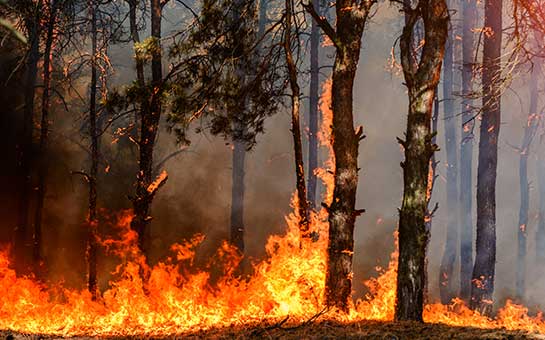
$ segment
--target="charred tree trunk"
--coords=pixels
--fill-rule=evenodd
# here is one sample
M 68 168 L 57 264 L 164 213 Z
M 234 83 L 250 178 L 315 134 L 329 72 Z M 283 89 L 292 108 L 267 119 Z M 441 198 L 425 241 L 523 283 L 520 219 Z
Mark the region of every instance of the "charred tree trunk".
M 128 0 L 129 8 L 129 21 L 131 36 L 131 38 L 134 44 L 140 43 L 140 40 L 137 23 L 137 10 L 138 0 Z M 135 62 L 136 64 L 137 79 L 139 86 L 143 87 L 145 83 L 144 72 L 144 64 L 142 58 L 136 58 Z M 144 109 L 141 106 L 140 110 Z
M 453 85 L 453 51 L 454 47 L 453 30 L 451 25 L 449 32 L 445 50 L 444 64 L 443 69 L 443 100 L 445 131 L 445 141 L 447 161 L 446 167 L 447 171 L 447 198 L 446 202 L 447 206 L 447 229 L 445 246 L 441 262 L 439 276 L 441 303 L 448 304 L 457 294 L 453 279 L 454 269 L 457 254 L 458 234 L 458 193 L 457 158 L 456 117 L 454 110 Z
M 476 5 L 476 0 L 467 0 L 462 2 L 463 10 L 463 35 L 462 46 L 463 54 L 462 61 L 463 65 L 462 70 L 462 118 L 460 164 L 460 269 L 460 296 L 465 302 L 469 301 L 471 289 L 471 278 L 473 266 L 473 233 L 472 210 L 472 198 L 473 188 L 472 181 L 473 135 L 474 123 L 471 98 L 473 90 L 472 84 L 473 80 L 474 58 L 474 34 L 473 30 L 476 25 L 477 10 Z
M 239 249 L 240 253 L 244 253 L 244 223 L 243 219 L 244 213 L 244 197 L 245 187 L 244 183 L 245 171 L 245 166 L 246 146 L 244 142 L 238 140 L 234 140 L 232 164 L 232 188 L 231 219 L 230 242 Z
M 87 285 L 89 291 L 95 300 L 98 296 L 97 267 L 97 230 L 98 226 L 97 207 L 97 192 L 98 168 L 99 156 L 98 152 L 99 148 L 99 141 L 97 125 L 97 113 L 96 109 L 97 93 L 97 4 L 96 0 L 90 0 L 89 7 L 91 14 L 92 55 L 91 66 L 91 75 L 89 113 L 89 134 L 91 141 L 91 164 L 88 182 L 89 186 L 88 209 L 88 224 L 87 247 L 86 251 L 87 259 L 88 280 Z
M 484 36 L 483 60 L 483 109 L 480 130 L 478 175 L 477 182 L 477 222 L 476 255 L 472 278 L 472 285 L 470 307 L 486 315 L 491 314 L 494 286 L 496 251 L 496 181 L 498 142 L 501 120 L 501 91 L 500 87 L 501 67 L 500 63 L 502 35 L 502 0 L 485 0 L 485 19 L 484 26 L 490 28 L 492 33 Z
M 292 50 L 292 39 L 291 35 L 293 8 L 292 0 L 285 0 L 286 11 L 284 41 L 284 48 L 288 71 L 289 82 L 291 90 L 291 104 L 292 102 L 291 115 L 292 133 L 294 144 L 294 150 L 297 194 L 298 202 L 299 226 L 301 239 L 309 236 L 309 210 L 306 192 L 301 134 L 300 123 L 300 89 L 297 78 L 298 76 L 297 67 L 294 60 Z
M 141 113 L 140 139 L 139 142 L 139 170 L 136 183 L 136 196 L 133 200 L 133 204 L 134 216 L 130 226 L 138 233 L 139 238 L 138 243 L 139 247 L 143 254 L 148 255 L 150 243 L 150 232 L 149 227 L 151 219 L 150 212 L 151 205 L 156 191 L 159 188 L 153 184 L 153 155 L 160 119 L 162 107 L 162 83 L 163 79 L 162 74 L 161 31 L 162 11 L 162 4 L 160 0 L 150 0 L 151 6 L 151 36 L 155 45 L 151 52 L 151 71 L 152 75 L 151 86 L 152 88 L 149 94 L 149 98 L 146 98 L 147 104 L 143 104 L 143 109 Z M 166 181 L 166 176 L 157 179 L 161 185 Z
M 32 256 L 35 273 L 40 273 L 40 263 L 42 260 L 41 252 L 42 226 L 42 219 L 46 188 L 47 166 L 47 153 L 49 125 L 50 95 L 51 80 L 52 54 L 53 37 L 55 21 L 56 7 L 54 0 L 49 5 L 48 12 L 49 15 L 47 27 L 47 34 L 45 44 L 43 70 L 43 87 L 42 100 L 39 147 L 39 156 L 37 177 L 37 197 L 35 211 L 35 215 L 33 235 L 33 249 Z
M 40 35 L 39 22 L 41 18 L 42 4 L 40 0 L 36 6 L 34 15 L 26 20 L 25 24 L 28 31 L 29 50 L 25 64 L 26 71 L 25 78 L 25 98 L 23 116 L 23 126 L 22 130 L 18 156 L 18 187 L 19 192 L 18 201 L 17 224 L 15 229 L 14 246 L 14 250 L 17 266 L 20 272 L 26 272 L 28 269 L 29 251 L 31 248 L 28 243 L 29 215 L 32 187 L 31 164 L 33 147 L 33 143 L 35 92 L 38 69 L 38 64 L 40 57 L 39 45 Z
M 42 274 L 42 256 L 41 252 L 42 242 L 42 226 L 43 212 L 46 190 L 46 183 L 48 168 L 47 160 L 48 144 L 49 122 L 50 98 L 52 58 L 52 48 L 54 37 L 54 30 L 56 18 L 57 5 L 57 1 L 53 0 L 49 3 L 48 9 L 49 15 L 47 25 L 47 32 L 45 44 L 43 70 L 43 76 L 42 111 L 40 130 L 39 153 L 37 180 L 37 198 L 36 202 L 34 223 L 32 260 L 35 274 L 39 276 Z
M 329 237 L 327 253 L 327 265 L 325 291 L 325 302 L 327 306 L 335 307 L 342 311 L 347 312 L 351 302 L 352 280 L 352 267 L 354 240 L 354 228 L 356 217 L 364 211 L 355 208 L 358 179 L 358 154 L 359 142 L 363 137 L 363 127 L 354 128 L 353 115 L 353 86 L 360 54 L 362 35 L 371 9 L 375 2 L 371 1 L 337 0 L 336 5 L 336 30 L 331 26 L 327 20 L 319 15 L 312 4 L 305 5 L 306 10 L 310 13 L 324 32 L 332 41 L 336 49 L 336 53 L 332 77 L 332 109 L 333 113 L 331 142 L 335 160 L 334 179 L 334 191 L 331 205 L 327 208 L 329 215 Z
M 528 179 L 528 156 L 530 152 L 531 143 L 535 135 L 539 120 L 537 110 L 538 91 L 537 82 L 537 77 L 539 73 L 538 67 L 536 62 L 531 74 L 529 86 L 530 90 L 530 102 L 528 116 L 524 126 L 524 135 L 522 140 L 520 149 L 519 170 L 520 196 L 519 221 L 517 230 L 518 238 L 517 260 L 516 271 L 516 295 L 519 300 L 524 299 L 525 293 L 526 261 L 527 247 L 527 237 L 528 215 L 529 204 L 530 198 L 529 194 L 530 186 Z
M 440 75 L 445 45 L 448 33 L 448 10 L 445 0 L 420 0 L 415 9 L 405 8 L 406 22 L 400 41 L 402 67 L 409 94 L 409 108 L 405 141 L 399 140 L 405 151 L 405 160 L 402 164 L 404 179 L 404 191 L 399 223 L 399 254 L 395 316 L 395 320 L 407 320 L 422 321 L 422 317 L 426 276 L 425 269 L 426 247 L 428 242 L 429 234 L 426 228 L 427 210 L 429 198 L 429 182 L 430 160 L 437 147 L 432 142 L 431 123 L 433 102 Z M 413 55 L 414 28 L 421 18 L 424 26 L 424 44 L 419 61 L 415 62 Z
M 319 27 L 316 21 L 312 21 L 310 40 L 310 78 L 309 101 L 309 133 L 308 156 L 308 183 L 307 200 L 311 209 L 316 209 L 317 189 L 317 180 L 316 171 L 318 167 L 318 140 L 317 136 L 318 132 L 319 110 L 318 112 L 319 98 L 319 87 L 320 83 L 319 76 L 319 59 L 320 37 Z M 319 0 L 313 0 L 312 5 L 317 13 L 321 15 Z

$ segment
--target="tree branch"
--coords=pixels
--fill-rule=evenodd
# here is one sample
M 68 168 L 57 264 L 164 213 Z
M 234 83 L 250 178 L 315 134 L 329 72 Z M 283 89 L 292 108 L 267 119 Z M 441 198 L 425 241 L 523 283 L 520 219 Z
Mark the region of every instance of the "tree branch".
M 333 43 L 338 49 L 340 46 L 335 29 L 331 25 L 326 19 L 318 14 L 312 3 L 304 3 L 303 1 L 302 5 L 305 9 L 312 17 L 316 21 L 318 25 Z

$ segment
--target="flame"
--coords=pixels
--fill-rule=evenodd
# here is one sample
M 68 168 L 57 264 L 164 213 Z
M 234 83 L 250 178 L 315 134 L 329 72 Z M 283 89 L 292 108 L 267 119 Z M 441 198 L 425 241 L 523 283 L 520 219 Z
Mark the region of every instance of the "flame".
M 3 292 L 0 298 L 0 329 L 28 333 L 62 336 L 132 336 L 170 336 L 196 330 L 205 330 L 210 328 L 282 320 L 289 317 L 292 322 L 304 322 L 320 314 L 322 318 L 348 322 L 363 320 L 393 321 L 396 295 L 397 249 L 392 253 L 388 267 L 379 271 L 381 275 L 363 282 L 370 293 L 355 302 L 348 314 L 324 313 L 323 299 L 325 278 L 327 237 L 327 213 L 324 209 L 311 215 L 311 230 L 321 235 L 316 242 L 300 238 L 297 217 L 293 212 L 286 217 L 286 233 L 271 236 L 266 245 L 266 258 L 253 264 L 253 274 L 247 278 L 237 277 L 234 270 L 241 261 L 241 255 L 226 242 L 217 250 L 208 267 L 220 267 L 222 275 L 216 280 L 211 280 L 211 271 L 195 269 L 193 263 L 199 245 L 204 239 L 204 235 L 196 235 L 192 239 L 171 246 L 171 256 L 150 268 L 138 249 L 136 233 L 130 228 L 131 214 L 127 210 L 116 217 L 117 238 L 101 239 L 97 242 L 109 252 L 122 260 L 113 273 L 115 278 L 109 284 L 109 288 L 94 302 L 90 292 L 65 288 L 61 285 L 47 286 L 30 277 L 18 277 L 10 265 L 8 250 L 0 252 L 0 288 Z M 471 326 L 485 328 L 501 328 L 545 333 L 545 322 L 540 312 L 536 317 L 529 316 L 527 308 L 508 301 L 494 320 L 470 310 L 460 299 L 454 299 L 450 305 L 432 304 L 425 306 L 424 321 L 458 326 Z M 324 83 L 324 92 L 321 103 L 324 119 L 320 140 L 328 147 L 332 114 L 330 109 L 331 81 Z M 330 199 L 332 179 L 331 172 L 321 171 L 328 187 L 324 199 Z M 334 163 L 331 159 L 327 163 L 331 170 Z

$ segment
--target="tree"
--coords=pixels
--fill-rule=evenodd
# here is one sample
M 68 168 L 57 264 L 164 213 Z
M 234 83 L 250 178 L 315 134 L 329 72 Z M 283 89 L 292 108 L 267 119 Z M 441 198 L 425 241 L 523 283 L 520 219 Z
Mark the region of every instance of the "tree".
M 318 167 L 318 127 L 319 115 L 318 111 L 320 79 L 319 78 L 319 67 L 320 29 L 316 21 L 312 19 L 310 38 L 310 77 L 309 100 L 309 133 L 308 156 L 308 184 L 307 197 L 310 208 L 316 208 L 317 182 L 317 177 L 315 173 Z M 313 0 L 312 5 L 318 15 L 321 15 L 320 0 Z
M 335 5 L 336 13 L 336 24 L 335 28 L 324 18 L 317 13 L 313 5 L 308 3 L 304 5 L 306 9 L 335 46 L 335 59 L 332 77 L 332 132 L 331 143 L 335 160 L 334 179 L 334 191 L 331 205 L 326 208 L 329 214 L 329 237 L 327 253 L 327 266 L 325 290 L 325 305 L 347 312 L 349 308 L 352 286 L 352 265 L 354 242 L 354 228 L 356 217 L 364 211 L 355 208 L 358 179 L 358 152 L 359 142 L 363 137 L 363 130 L 361 126 L 355 129 L 353 119 L 353 86 L 360 54 L 362 35 L 374 4 L 376 0 L 338 0 Z
M 485 0 L 485 13 L 484 26 L 491 31 L 484 35 L 482 83 L 483 90 L 482 107 L 482 117 L 480 131 L 477 183 L 477 217 L 476 254 L 472 277 L 472 285 L 470 307 L 486 315 L 491 314 L 493 297 L 496 253 L 496 216 L 495 212 L 496 204 L 496 173 L 497 165 L 498 141 L 501 119 L 501 64 L 500 66 L 502 35 L 502 0 Z
M 309 237 L 309 210 L 307 198 L 304 171 L 303 155 L 300 125 L 300 88 L 298 82 L 298 74 L 296 62 L 293 55 L 292 48 L 293 39 L 292 38 L 292 20 L 296 17 L 292 0 L 285 0 L 285 7 L 284 48 L 288 73 L 288 77 L 291 90 L 291 126 L 294 144 L 295 167 L 296 177 L 297 198 L 298 198 L 297 204 L 299 219 L 299 226 L 301 237 Z M 295 42 L 298 44 L 298 38 Z
M 530 152 L 531 144 L 536 133 L 540 118 L 537 112 L 538 96 L 538 74 L 540 74 L 539 61 L 532 68 L 529 81 L 530 99 L 529 109 L 527 119 L 524 125 L 524 133 L 519 150 L 520 155 L 519 164 L 520 203 L 519 212 L 519 218 L 517 231 L 518 239 L 516 274 L 516 294 L 518 298 L 522 300 L 525 294 L 526 260 L 527 246 L 527 237 L 528 215 L 530 197 L 529 193 L 530 189 L 530 184 L 528 180 L 528 157 Z
M 18 187 L 19 192 L 18 203 L 19 201 L 17 224 L 15 229 L 14 250 L 18 270 L 23 272 L 27 270 L 28 253 L 31 248 L 27 242 L 27 236 L 30 224 L 29 215 L 32 187 L 31 175 L 32 163 L 33 135 L 36 85 L 38 69 L 38 63 L 40 59 L 40 38 L 42 29 L 40 25 L 43 7 L 42 1 L 18 1 L 9 4 L 16 13 L 20 13 L 23 21 L 26 32 L 28 44 L 28 50 L 25 62 L 25 100 L 23 112 L 23 126 L 19 143 L 18 165 Z
M 167 181 L 168 177 L 164 171 L 156 180 L 153 176 L 153 156 L 162 109 L 162 105 L 165 89 L 162 69 L 161 32 L 162 11 L 163 7 L 168 1 L 150 0 L 151 28 L 151 36 L 147 42 L 147 50 L 151 56 L 151 81 L 149 86 L 145 86 L 147 94 L 141 102 L 142 107 L 140 113 L 140 132 L 138 144 L 139 150 L 139 169 L 136 182 L 136 195 L 132 199 L 134 216 L 131 222 L 131 228 L 138 233 L 138 246 L 144 254 L 148 255 L 150 243 L 151 232 L 149 228 L 151 217 L 151 205 L 157 190 Z
M 43 75 L 43 84 L 44 88 L 42 93 L 41 118 L 40 130 L 38 172 L 37 199 L 35 211 L 33 238 L 33 250 L 32 254 L 34 273 L 38 275 L 41 273 L 42 261 L 42 256 L 41 252 L 42 244 L 42 218 L 46 189 L 47 171 L 48 173 L 47 154 L 49 129 L 49 117 L 51 93 L 51 73 L 53 65 L 53 55 L 52 51 L 55 34 L 54 30 L 56 26 L 58 5 L 58 0 L 51 0 L 46 8 L 48 13 L 47 20 L 47 26 L 44 52 Z
M 401 62 L 409 97 L 409 108 L 405 140 L 399 140 L 405 151 L 405 160 L 402 164 L 404 183 L 404 190 L 399 222 L 399 254 L 395 316 L 395 320 L 409 320 L 422 321 L 423 304 L 424 300 L 423 294 L 426 280 L 425 266 L 426 248 L 429 235 L 426 229 L 427 209 L 430 194 L 429 184 L 430 159 L 438 147 L 432 143 L 431 123 L 433 102 L 440 74 L 448 32 L 449 13 L 445 0 L 419 0 L 415 7 L 405 4 L 404 9 L 406 20 L 400 40 Z M 424 27 L 423 46 L 418 60 L 413 45 L 415 27 L 421 21 Z
M 190 143 L 187 134 L 192 122 L 199 118 L 205 121 L 204 128 L 197 128 L 198 133 L 206 129 L 214 135 L 221 135 L 232 144 L 233 154 L 230 240 L 240 251 L 244 252 L 244 226 L 243 219 L 244 197 L 244 161 L 247 151 L 251 150 L 256 142 L 256 136 L 263 132 L 265 119 L 275 113 L 283 94 L 286 83 L 282 65 L 284 56 L 283 43 L 278 38 L 283 19 L 274 22 L 267 26 L 267 16 L 266 1 L 261 1 L 258 29 L 256 34 L 257 5 L 255 1 L 245 0 L 205 0 L 199 15 L 195 15 L 195 24 L 190 27 L 187 34 L 171 48 L 171 55 L 178 58 L 170 75 L 172 79 L 171 92 L 173 100 L 172 111 L 168 118 L 172 129 L 177 133 L 179 143 Z
M 474 60 L 474 34 L 473 30 L 476 25 L 477 10 L 476 5 L 476 0 L 462 1 L 463 28 L 462 47 L 462 117 L 460 163 L 460 258 L 460 297 L 466 301 L 470 300 L 471 280 L 473 261 L 473 233 L 472 210 L 472 198 L 473 188 L 472 181 L 473 135 L 474 123 L 472 105 L 473 80 Z
M 89 134 L 91 142 L 91 163 L 88 181 L 89 186 L 88 209 L 88 220 L 89 228 L 87 238 L 87 252 L 88 278 L 87 287 L 93 298 L 96 299 L 98 295 L 97 268 L 97 229 L 98 225 L 97 204 L 97 188 L 98 174 L 99 152 L 99 133 L 97 125 L 97 61 L 98 49 L 97 42 L 98 38 L 97 23 L 97 19 L 98 3 L 94 0 L 89 0 L 89 9 L 91 20 L 91 76 L 89 110 Z
M 447 229 L 445 245 L 439 272 L 440 294 L 442 303 L 447 304 L 457 295 L 453 280 L 454 266 L 457 254 L 458 231 L 458 174 L 457 143 L 456 130 L 457 116 L 454 109 L 453 86 L 454 67 L 453 63 L 454 49 L 453 29 L 451 20 L 445 51 L 443 70 L 443 100 L 445 131 L 445 141 L 447 161 L 446 165 L 447 173 L 447 198 L 446 202 L 447 208 Z M 450 5 L 454 2 L 450 0 Z

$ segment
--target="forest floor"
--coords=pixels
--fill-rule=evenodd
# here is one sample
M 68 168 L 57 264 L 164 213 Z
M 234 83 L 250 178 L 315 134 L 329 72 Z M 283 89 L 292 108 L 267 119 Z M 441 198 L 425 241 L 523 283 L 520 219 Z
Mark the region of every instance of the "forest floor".
M 321 322 L 298 325 L 279 324 L 269 325 L 240 326 L 225 328 L 221 328 L 174 336 L 159 338 L 140 336 L 142 337 L 112 337 L 111 340 L 124 339 L 263 339 L 318 339 L 322 340 L 337 339 L 365 339 L 398 340 L 429 339 L 506 339 L 510 340 L 521 339 L 545 339 L 545 335 L 533 334 L 517 331 L 508 331 L 500 329 L 482 329 L 467 327 L 455 327 L 439 324 L 421 324 L 410 322 L 399 323 L 367 321 L 347 324 L 325 321 Z M 0 337 L 4 339 L 62 339 L 58 337 L 19 334 L 7 332 L 0 332 Z M 103 337 L 76 337 L 70 339 L 86 340 L 103 339 Z

